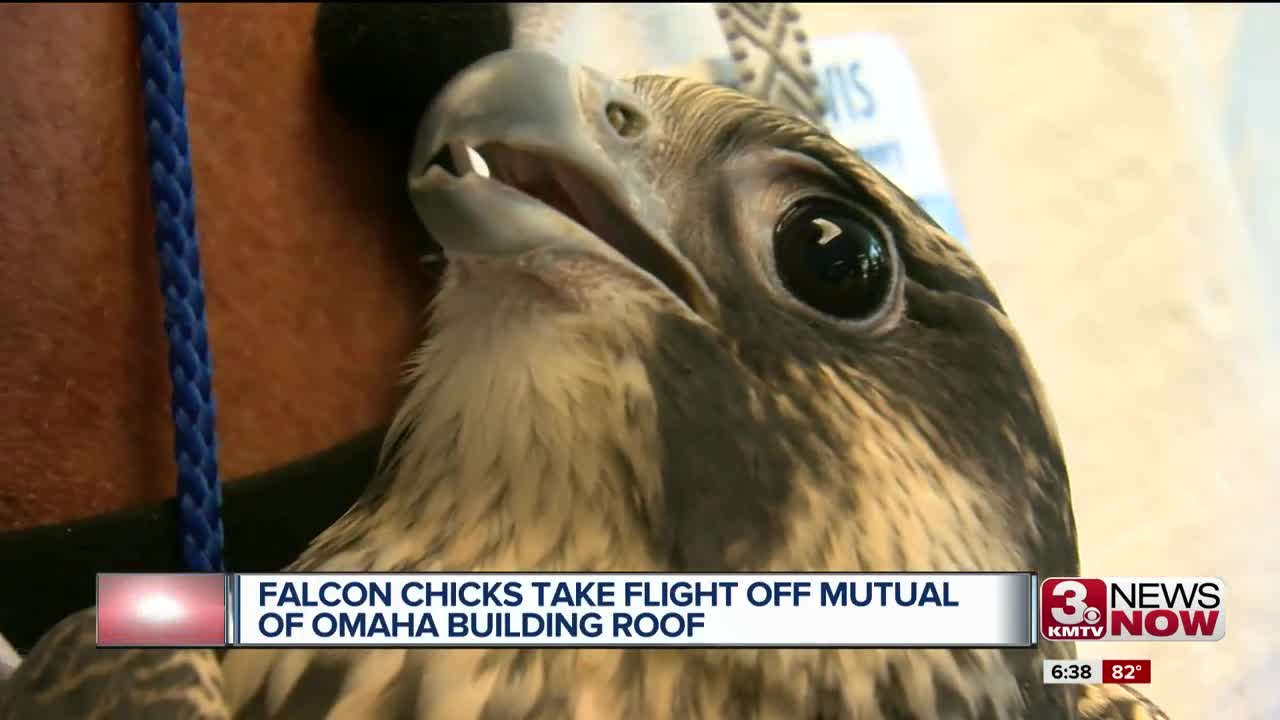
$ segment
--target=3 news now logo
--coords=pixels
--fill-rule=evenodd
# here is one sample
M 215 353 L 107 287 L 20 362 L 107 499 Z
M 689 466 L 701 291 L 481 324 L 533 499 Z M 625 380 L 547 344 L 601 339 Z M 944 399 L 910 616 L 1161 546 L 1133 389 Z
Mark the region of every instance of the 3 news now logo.
M 1040 632 L 1044 639 L 1062 641 L 1101 640 L 1156 641 L 1218 641 L 1225 636 L 1223 605 L 1224 586 L 1219 578 L 1048 578 L 1042 582 L 1040 597 Z

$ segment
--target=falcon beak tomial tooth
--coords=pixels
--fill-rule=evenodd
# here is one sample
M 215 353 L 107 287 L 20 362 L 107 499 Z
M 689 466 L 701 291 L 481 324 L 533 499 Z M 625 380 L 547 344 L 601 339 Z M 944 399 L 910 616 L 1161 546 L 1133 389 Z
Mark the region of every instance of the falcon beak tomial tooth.
M 462 142 L 449 142 L 448 147 L 451 160 L 458 176 L 474 173 L 486 178 L 490 178 L 490 170 L 487 163 L 481 154 L 474 148 Z

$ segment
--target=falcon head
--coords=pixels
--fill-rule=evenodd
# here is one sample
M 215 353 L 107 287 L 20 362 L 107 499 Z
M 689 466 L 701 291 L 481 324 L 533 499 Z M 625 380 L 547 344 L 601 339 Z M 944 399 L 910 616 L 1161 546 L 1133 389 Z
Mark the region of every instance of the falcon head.
M 657 76 L 618 81 L 533 51 L 506 51 L 472 65 L 443 88 L 420 126 L 408 176 L 412 203 L 449 262 L 432 310 L 432 334 L 410 364 L 407 395 L 394 425 L 383 474 L 356 507 L 299 560 L 299 570 L 1035 571 L 1043 575 L 1076 575 L 1077 558 L 1067 476 L 1054 426 L 1030 363 L 991 286 L 969 257 L 917 205 L 851 151 L 809 123 L 727 89 Z M 556 697 L 580 719 L 598 717 L 581 707 L 612 708 L 604 717 L 727 717 L 844 717 L 1067 717 L 1069 690 L 1044 688 L 1037 650 L 700 651 L 670 655 L 617 651 L 407 655 L 391 664 L 430 679 L 450 717 L 480 717 L 501 695 L 513 718 Z M 524 682 L 531 656 L 544 659 L 537 691 Z M 245 661 L 238 677 L 264 677 L 262 662 Z
M 670 78 L 615 80 L 534 52 L 508 51 L 478 62 L 445 87 L 420 125 L 408 182 L 421 221 L 444 250 L 449 264 L 432 312 L 433 333 L 412 364 L 408 396 L 398 417 L 386 491 L 409 514 L 444 505 L 455 526 L 501 522 L 491 546 L 457 558 L 463 568 L 497 563 L 516 568 L 594 569 L 601 564 L 679 570 L 1034 570 L 1058 575 L 1077 568 L 1067 477 L 1054 425 L 1030 363 L 986 278 L 958 245 L 882 175 L 816 127 L 732 91 Z M 545 544 L 525 542 L 527 528 L 558 524 Z M 598 536 L 583 537 L 584 514 L 599 516 Z M 505 509 L 491 521 L 465 514 Z

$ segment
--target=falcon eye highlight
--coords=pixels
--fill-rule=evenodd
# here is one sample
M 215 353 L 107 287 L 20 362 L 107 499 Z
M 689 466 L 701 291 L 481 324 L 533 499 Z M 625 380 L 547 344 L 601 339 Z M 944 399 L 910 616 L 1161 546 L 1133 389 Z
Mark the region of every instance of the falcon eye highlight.
M 887 305 L 894 287 L 894 262 L 886 232 L 868 216 L 834 200 L 819 198 L 798 202 L 783 215 L 774 232 L 774 252 L 777 271 L 787 290 L 799 300 L 816 310 L 841 319 L 866 320 L 876 315 Z

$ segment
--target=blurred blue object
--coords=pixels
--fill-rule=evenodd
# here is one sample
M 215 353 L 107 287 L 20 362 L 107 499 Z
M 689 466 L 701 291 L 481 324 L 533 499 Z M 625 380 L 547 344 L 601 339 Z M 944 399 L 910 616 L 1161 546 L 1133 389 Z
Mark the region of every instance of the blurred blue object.
M 815 68 L 826 108 L 825 124 L 834 137 L 847 146 L 857 149 L 863 158 L 915 199 L 946 232 L 968 245 L 960 215 L 947 183 L 940 153 L 922 91 L 906 53 L 892 37 L 886 34 L 859 32 L 815 39 L 811 42 Z
M 1273 280 L 1280 271 L 1280 84 L 1275 75 L 1280 66 L 1280 4 L 1251 4 L 1243 7 L 1237 41 L 1231 62 L 1224 122 L 1224 142 L 1233 173 L 1243 218 L 1259 258 L 1257 283 L 1262 289 L 1273 342 L 1280 343 L 1280 285 Z

